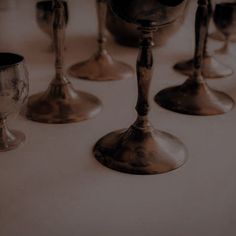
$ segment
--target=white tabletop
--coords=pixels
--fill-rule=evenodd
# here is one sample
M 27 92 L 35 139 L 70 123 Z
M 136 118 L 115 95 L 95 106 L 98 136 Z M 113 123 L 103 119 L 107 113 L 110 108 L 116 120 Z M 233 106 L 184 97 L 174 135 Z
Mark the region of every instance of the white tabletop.
M 236 174 L 236 109 L 224 115 L 211 117 L 198 117 L 181 115 L 162 109 L 154 103 L 153 97 L 159 90 L 168 86 L 182 83 L 186 78 L 174 72 L 171 67 L 175 62 L 192 56 L 194 44 L 193 23 L 195 13 L 196 1 L 193 1 L 189 16 L 181 30 L 173 37 L 165 47 L 154 50 L 156 57 L 156 66 L 150 91 L 151 112 L 149 117 L 153 125 L 159 129 L 167 131 L 179 137 L 187 146 L 189 154 L 188 162 L 180 169 L 166 174 L 150 176 L 139 176 L 120 173 L 104 167 L 94 159 L 92 152 L 93 146 L 99 138 L 111 131 L 129 126 L 135 120 L 136 114 L 134 109 L 137 95 L 136 78 L 121 81 L 96 83 L 70 78 L 75 88 L 89 92 L 99 97 L 103 103 L 103 111 L 94 119 L 79 123 L 62 125 L 49 125 L 32 122 L 21 116 L 9 122 L 10 127 L 22 130 L 28 136 L 25 145 L 15 150 L 0 154 L 0 236 L 133 236 L 231 236 L 236 235 L 236 188 L 235 184 Z M 35 21 L 35 1 L 23 0 L 18 2 L 17 9 L 0 11 L 0 51 L 7 51 L 19 53 L 25 56 L 30 75 L 30 94 L 46 89 L 54 74 L 53 61 L 53 54 L 48 52 L 50 40 L 38 28 Z M 70 20 L 67 32 L 66 66 L 87 58 L 96 50 L 96 14 L 93 0 L 69 0 Z M 110 37 L 108 47 L 114 57 L 135 66 L 137 50 L 118 46 Z M 226 92 L 236 100 L 236 82 L 235 75 L 225 79 L 208 81 L 211 86 Z M 235 68 L 235 55 L 218 58 Z M 209 40 L 210 51 L 220 47 L 221 43 Z

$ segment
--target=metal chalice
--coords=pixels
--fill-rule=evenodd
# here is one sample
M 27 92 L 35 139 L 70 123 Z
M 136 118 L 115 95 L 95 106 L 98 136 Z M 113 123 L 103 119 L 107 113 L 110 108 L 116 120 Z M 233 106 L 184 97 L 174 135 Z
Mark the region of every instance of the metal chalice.
M 106 47 L 106 42 L 107 40 L 105 32 L 106 24 L 107 0 L 96 0 L 98 19 L 98 49 L 96 53 L 92 57 L 87 60 L 77 63 L 73 65 L 69 68 L 69 74 L 74 77 L 88 80 L 97 81 L 107 81 L 118 80 L 132 77 L 134 73 L 132 67 L 131 67 L 123 62 L 115 60 L 109 53 Z
M 216 115 L 225 113 L 231 110 L 234 106 L 234 102 L 231 97 L 226 94 L 222 92 L 211 89 L 202 75 L 204 67 L 203 62 L 204 64 L 204 49 L 205 41 L 207 33 L 207 27 L 209 19 L 208 2 L 207 0 L 199 0 L 195 23 L 196 39 L 196 44 L 194 62 L 194 71 L 192 75 L 186 82 L 181 85 L 168 88 L 161 91 L 155 96 L 155 101 L 161 106 L 167 109 L 180 113 L 192 115 L 200 115 L 204 116 L 209 115 Z
M 51 42 L 51 47 L 52 51 L 54 49 L 53 40 L 53 16 L 54 2 L 53 0 L 51 0 L 46 1 L 40 1 L 36 3 L 36 20 L 39 27 L 44 33 L 50 37 L 52 44 Z M 67 25 L 69 20 L 69 14 L 68 5 L 66 1 L 61 1 L 64 7 L 64 11 L 65 15 L 64 14 L 65 20 L 65 25 Z
M 97 160 L 104 165 L 110 168 L 121 172 L 144 175 L 164 173 L 178 168 L 184 164 L 186 160 L 187 152 L 185 147 L 179 139 L 172 135 L 162 131 L 156 130 L 150 123 L 148 119 L 149 107 L 148 95 L 152 75 L 153 59 L 152 53 L 153 39 L 153 33 L 157 30 L 159 26 L 166 24 L 171 24 L 176 20 L 178 13 L 185 8 L 186 0 L 171 0 L 173 1 L 163 0 L 110 0 L 109 2 L 114 13 L 122 19 L 128 22 L 137 24 L 141 34 L 139 55 L 137 61 L 138 98 L 136 109 L 138 115 L 136 121 L 128 129 L 124 129 L 112 132 L 101 138 L 96 144 L 94 148 L 94 154 Z
M 233 71 L 232 69 L 221 63 L 217 61 L 217 59 L 210 54 L 207 47 L 208 45 L 208 37 L 209 25 L 212 14 L 212 7 L 211 0 L 208 0 L 208 5 L 207 3 L 208 11 L 208 16 L 207 20 L 206 25 L 207 34 L 205 34 L 203 51 L 202 66 L 202 75 L 206 78 L 213 79 L 226 77 L 232 75 Z M 188 60 L 182 61 L 174 65 L 174 69 L 179 72 L 185 75 L 191 76 L 193 74 L 194 70 L 194 59 L 190 59 Z
M 27 117 L 32 120 L 44 123 L 54 123 L 58 124 L 63 123 L 79 122 L 79 121 L 91 118 L 98 114 L 101 110 L 101 104 L 100 100 L 96 97 L 90 94 L 80 91 L 75 90 L 72 85 L 67 78 L 64 73 L 64 49 L 65 27 L 65 17 L 64 6 L 61 1 L 56 0 L 54 1 L 53 20 L 53 35 L 55 50 L 55 69 L 56 73 L 54 78 L 51 82 L 50 85 L 46 91 L 32 96 L 29 99 L 27 108 Z
M 20 55 L 15 54 L 11 53 L 0 53 L 0 151 L 6 151 L 11 150 L 16 148 L 23 143 L 25 139 L 25 135 L 21 132 L 16 130 L 12 130 L 8 129 L 6 122 L 9 115 L 16 114 L 18 113 L 21 107 L 25 102 L 28 95 L 29 86 L 28 77 L 28 73 L 25 65 L 24 58 Z
M 223 47 L 217 50 L 217 53 L 223 54 L 227 54 L 226 55 L 230 53 L 230 49 L 229 45 L 230 43 L 230 39 L 234 36 L 236 36 L 236 2 L 225 2 L 223 3 L 218 3 L 216 4 L 213 18 L 217 29 L 223 34 L 225 39 Z

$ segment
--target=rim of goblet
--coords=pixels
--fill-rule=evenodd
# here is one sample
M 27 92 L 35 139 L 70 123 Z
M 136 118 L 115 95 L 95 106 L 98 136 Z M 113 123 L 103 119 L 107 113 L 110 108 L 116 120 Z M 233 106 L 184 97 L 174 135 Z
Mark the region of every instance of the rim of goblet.
M 53 6 L 53 2 L 49 0 L 45 0 L 41 1 L 38 1 L 36 5 L 38 9 L 43 8 L 41 9 L 45 9 L 45 6 L 47 6 L 47 9 L 50 10 L 51 10 L 52 6 Z M 64 0 L 60 2 L 64 3 L 62 4 L 66 4 L 68 3 Z
M 53 2 L 48 0 L 44 1 L 41 1 L 37 2 L 36 6 L 37 4 L 37 8 L 45 7 L 45 5 L 47 5 L 51 7 L 53 4 Z
M 24 57 L 18 54 L 6 52 L 0 52 L 0 69 L 4 69 L 10 67 L 18 65 L 24 61 Z

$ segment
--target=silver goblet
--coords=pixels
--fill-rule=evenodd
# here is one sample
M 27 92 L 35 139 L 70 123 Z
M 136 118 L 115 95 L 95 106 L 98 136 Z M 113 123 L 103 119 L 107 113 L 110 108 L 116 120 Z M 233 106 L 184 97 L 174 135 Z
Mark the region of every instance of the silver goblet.
M 42 31 L 50 37 L 52 42 L 51 44 L 51 48 L 52 50 L 54 49 L 53 40 L 53 26 L 52 28 L 53 21 L 53 17 L 54 1 L 38 1 L 36 5 L 36 20 L 39 27 Z M 66 1 L 61 1 L 64 6 L 65 18 L 65 24 L 67 25 L 69 20 L 69 16 L 68 5 Z
M 25 101 L 28 95 L 28 73 L 24 62 L 24 58 L 20 55 L 9 53 L 0 53 L 0 151 L 7 151 L 15 148 L 19 146 L 25 139 L 25 135 L 18 131 L 13 130 L 9 130 L 6 124 L 7 117 L 12 114 L 15 114 L 19 112 L 20 108 Z

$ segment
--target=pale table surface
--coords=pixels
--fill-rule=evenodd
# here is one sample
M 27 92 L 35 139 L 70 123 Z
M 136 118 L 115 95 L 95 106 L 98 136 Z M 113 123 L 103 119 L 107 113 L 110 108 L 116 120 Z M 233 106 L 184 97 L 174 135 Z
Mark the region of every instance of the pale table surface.
M 93 158 L 92 149 L 97 140 L 108 132 L 129 126 L 135 119 L 136 114 L 134 108 L 136 102 L 137 90 L 135 77 L 124 81 L 95 83 L 71 78 L 74 87 L 91 93 L 99 97 L 103 103 L 103 111 L 94 119 L 75 124 L 59 125 L 49 125 L 32 122 L 21 116 L 9 122 L 10 126 L 24 131 L 27 137 L 25 145 L 18 149 L 7 153 L 0 153 L 0 236 L 133 236 L 236 236 L 236 188 L 235 184 L 236 174 L 236 109 L 225 115 L 210 117 L 198 117 L 181 115 L 162 109 L 153 102 L 153 97 L 159 90 L 168 86 L 182 83 L 186 79 L 172 70 L 172 65 L 178 61 L 192 56 L 194 44 L 193 25 L 196 4 L 194 0 L 189 15 L 181 30 L 173 37 L 165 47 L 155 50 L 156 66 L 150 91 L 151 112 L 150 119 L 153 125 L 159 129 L 167 131 L 177 136 L 186 144 L 189 154 L 188 162 L 180 169 L 166 174 L 150 176 L 139 176 L 123 174 L 103 167 Z M 30 75 L 30 94 L 45 90 L 54 74 L 53 64 L 54 56 L 48 50 L 50 41 L 38 28 L 35 21 L 35 1 L 18 1 L 17 9 L 0 11 L 0 51 L 16 52 L 25 56 Z M 70 21 L 67 32 L 66 66 L 87 58 L 96 50 L 96 18 L 94 0 L 70 0 Z M 134 66 L 138 50 L 117 46 L 110 37 L 108 47 L 113 56 Z M 236 78 L 233 76 L 225 79 L 208 81 L 212 87 L 225 91 L 236 100 Z M 218 59 L 235 68 L 235 48 L 232 44 L 232 55 Z M 220 47 L 221 43 L 210 40 L 209 47 L 211 51 Z

